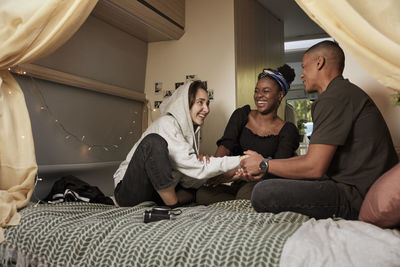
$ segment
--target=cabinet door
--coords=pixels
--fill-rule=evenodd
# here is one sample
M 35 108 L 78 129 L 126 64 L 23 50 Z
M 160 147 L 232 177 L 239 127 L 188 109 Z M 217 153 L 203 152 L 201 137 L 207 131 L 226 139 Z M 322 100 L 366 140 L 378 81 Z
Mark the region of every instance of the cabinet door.
M 185 24 L 185 0 L 167 0 L 169 1 L 163 0 L 140 0 L 138 1 L 144 4 L 146 3 L 150 6 L 155 9 L 162 14 L 164 14 L 160 16 L 163 16 L 168 17 L 171 22 L 173 21 L 173 23 L 178 25 L 182 28 L 184 28 Z
M 177 40 L 184 34 L 185 10 L 185 0 L 104 0 L 100 0 L 93 12 L 94 16 L 146 42 L 172 40 Z

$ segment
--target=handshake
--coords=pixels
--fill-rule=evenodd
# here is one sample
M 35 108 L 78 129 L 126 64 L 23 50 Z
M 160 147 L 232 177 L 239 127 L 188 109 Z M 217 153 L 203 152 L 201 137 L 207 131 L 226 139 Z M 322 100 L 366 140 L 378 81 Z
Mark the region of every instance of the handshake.
M 264 159 L 264 157 L 256 152 L 248 150 L 244 152 L 244 155 L 240 157 L 240 166 L 241 168 L 229 171 L 225 173 L 209 179 L 205 185 L 206 186 L 215 186 L 222 183 L 229 183 L 240 179 L 248 182 L 253 181 L 258 181 L 267 173 L 268 169 L 268 159 Z M 199 158 L 200 161 L 204 161 L 203 160 Z
M 241 168 L 237 169 L 234 176 L 236 179 L 240 179 L 244 180 L 248 182 L 260 180 L 262 177 L 268 173 L 268 162 L 270 158 L 266 159 L 261 155 L 253 151 L 249 150 L 244 152 L 244 155 L 240 157 L 240 164 Z

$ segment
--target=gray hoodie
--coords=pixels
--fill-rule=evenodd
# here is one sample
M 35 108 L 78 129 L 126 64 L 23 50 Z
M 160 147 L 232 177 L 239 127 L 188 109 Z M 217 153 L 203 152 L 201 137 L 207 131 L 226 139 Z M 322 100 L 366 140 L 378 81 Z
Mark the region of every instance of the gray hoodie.
M 115 187 L 122 180 L 131 159 L 138 145 L 145 136 L 152 133 L 158 134 L 165 139 L 168 144 L 169 156 L 173 171 L 172 175 L 184 188 L 197 188 L 204 184 L 208 179 L 232 169 L 239 168 L 240 157 L 238 156 L 216 158 L 211 156 L 209 164 L 205 160 L 202 164 L 197 158 L 199 151 L 200 127 L 197 128 L 195 133 L 193 123 L 190 116 L 188 96 L 188 91 L 191 81 L 179 87 L 168 99 L 161 104 L 160 108 L 161 116 L 157 120 L 153 122 L 136 143 L 128 154 L 126 159 L 122 162 L 114 175 L 114 181 Z

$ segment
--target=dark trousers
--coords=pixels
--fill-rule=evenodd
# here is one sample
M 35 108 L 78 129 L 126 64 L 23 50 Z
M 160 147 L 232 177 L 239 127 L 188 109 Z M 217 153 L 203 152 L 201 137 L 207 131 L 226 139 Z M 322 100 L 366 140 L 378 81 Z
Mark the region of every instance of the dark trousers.
M 269 179 L 257 183 L 253 190 L 251 199 L 254 209 L 258 212 L 268 212 L 277 213 L 285 211 L 290 211 L 300 213 L 318 219 L 333 217 L 340 217 L 346 219 L 357 219 L 359 211 L 351 207 L 350 203 L 347 199 L 344 190 L 338 187 L 334 181 L 328 179 L 322 180 L 302 180 L 280 179 Z
M 177 183 L 172 176 L 172 169 L 168 154 L 168 143 L 159 134 L 148 134 L 139 144 L 132 157 L 122 181 L 117 186 L 114 193 L 117 203 L 121 206 L 133 206 L 145 201 L 153 201 L 162 206 L 163 202 L 156 191 L 176 185 Z
M 214 187 L 207 187 L 203 186 L 198 189 L 196 193 L 196 203 L 203 205 L 209 205 L 213 203 L 232 200 L 239 199 L 246 199 L 250 201 L 253 188 L 257 182 L 245 182 L 240 180 L 228 185 L 221 184 Z

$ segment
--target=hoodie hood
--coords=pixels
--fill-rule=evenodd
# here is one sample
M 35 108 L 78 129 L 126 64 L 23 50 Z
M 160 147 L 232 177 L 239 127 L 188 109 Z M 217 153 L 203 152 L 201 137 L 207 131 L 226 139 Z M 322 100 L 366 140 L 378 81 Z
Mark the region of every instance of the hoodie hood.
M 177 121 L 184 135 L 186 140 L 192 144 L 195 144 L 196 153 L 199 153 L 198 143 L 196 140 L 195 135 L 200 131 L 200 126 L 196 128 L 196 132 L 195 134 L 193 123 L 190 115 L 188 95 L 189 88 L 192 82 L 192 80 L 179 87 L 172 95 L 162 102 L 160 106 L 160 116 L 168 115 L 172 115 Z

